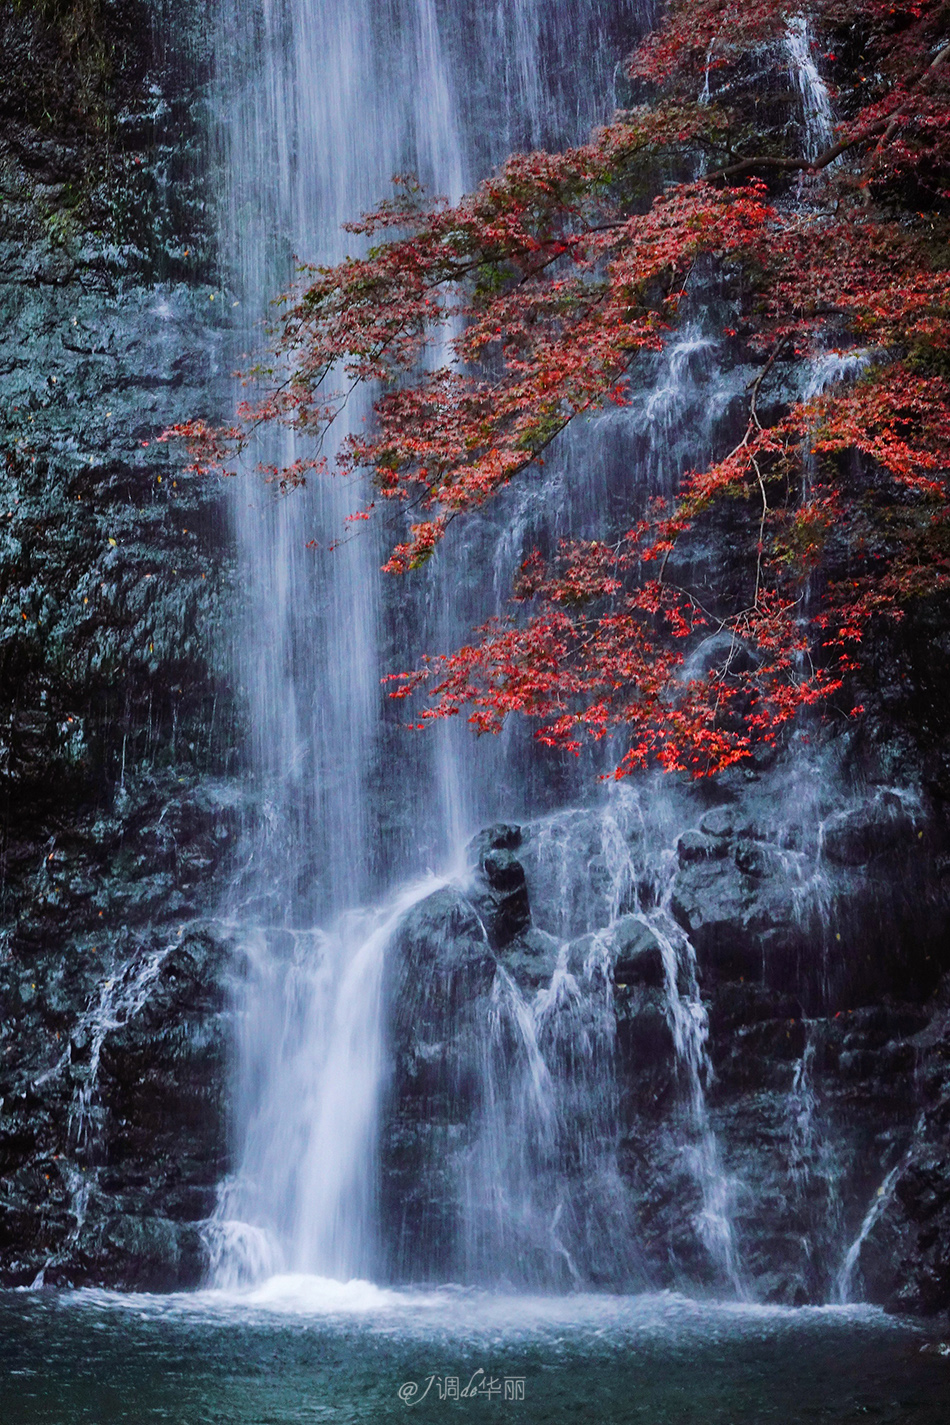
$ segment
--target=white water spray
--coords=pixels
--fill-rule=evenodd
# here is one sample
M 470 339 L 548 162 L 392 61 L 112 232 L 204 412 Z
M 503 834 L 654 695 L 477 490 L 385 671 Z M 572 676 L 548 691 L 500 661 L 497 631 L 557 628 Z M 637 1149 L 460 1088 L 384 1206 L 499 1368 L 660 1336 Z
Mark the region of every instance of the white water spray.
M 428 586 L 410 585 L 408 615 L 380 584 L 381 538 L 373 531 L 330 552 L 348 514 L 365 503 L 365 492 L 330 480 L 278 501 L 250 477 L 235 482 L 233 513 L 247 611 L 236 640 L 235 664 L 248 709 L 251 769 L 264 807 L 248 870 L 227 911 L 252 965 L 244 1003 L 236 1114 L 238 1166 L 209 1233 L 219 1281 L 250 1280 L 279 1267 L 342 1276 L 372 1272 L 376 1256 L 374 1136 L 383 1072 L 380 988 L 386 942 L 417 894 L 388 889 L 454 857 L 469 820 L 495 811 L 501 788 L 517 781 L 513 768 L 499 775 L 499 757 L 460 751 L 454 728 L 398 750 L 380 687 L 394 625 L 408 624 L 424 647 L 454 641 L 477 619 L 436 558 Z M 448 13 L 429 0 L 227 0 L 219 15 L 218 136 L 226 179 L 220 202 L 222 253 L 243 312 L 252 322 L 292 276 L 294 258 L 338 262 L 358 241 L 340 226 L 388 195 L 393 173 L 415 172 L 431 191 L 454 197 L 517 145 L 579 137 L 611 108 L 610 57 L 603 40 L 618 5 L 582 0 L 568 13 L 551 13 L 537 0 L 507 0 L 490 11 Z M 368 413 L 368 403 L 352 402 L 348 414 L 352 429 Z M 287 444 L 269 452 L 276 464 L 295 458 L 296 450 Z M 385 908 L 368 917 L 352 908 L 375 903 Z M 484 567 L 481 547 L 471 555 L 472 568 Z M 252 326 L 244 335 L 249 348 L 260 341 Z
M 785 45 L 789 56 L 789 67 L 802 101 L 805 133 L 805 157 L 815 159 L 832 145 L 834 134 L 834 118 L 828 89 L 816 65 L 812 51 L 812 41 L 806 16 L 799 15 L 789 19 Z

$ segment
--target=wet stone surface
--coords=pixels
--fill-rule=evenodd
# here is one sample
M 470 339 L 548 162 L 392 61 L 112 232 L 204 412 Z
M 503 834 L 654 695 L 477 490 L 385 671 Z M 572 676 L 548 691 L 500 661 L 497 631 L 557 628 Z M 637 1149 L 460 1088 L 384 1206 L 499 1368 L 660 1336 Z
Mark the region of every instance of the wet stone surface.
M 234 713 L 222 662 L 232 582 L 218 490 L 180 477 L 175 454 L 156 438 L 166 426 L 196 412 L 225 372 L 222 294 L 210 283 L 208 224 L 197 176 L 203 63 L 197 29 L 182 5 L 176 53 L 153 51 L 151 13 L 137 0 L 110 0 L 95 10 L 97 30 L 77 49 L 37 7 L 4 7 L 0 38 L 0 679 L 0 1282 L 104 1282 L 151 1288 L 194 1283 L 203 1269 L 199 1232 L 226 1164 L 227 943 L 206 921 L 231 870 L 243 812 L 233 777 Z
M 466 1208 L 458 1185 L 493 1125 L 530 1143 L 542 1120 L 568 1125 L 582 1156 L 571 1156 L 555 1133 L 547 1151 L 560 1153 L 561 1207 L 533 1196 L 531 1211 L 559 1213 L 558 1242 L 573 1242 L 566 1224 L 596 1141 L 601 1174 L 609 1157 L 648 1285 L 721 1290 L 729 1255 L 704 1226 L 712 1214 L 727 1235 L 742 1288 L 756 1299 L 798 1305 L 860 1295 L 896 1310 L 929 1313 L 950 1307 L 950 1193 L 943 1186 L 950 1176 L 950 960 L 941 927 L 947 904 L 933 893 L 941 836 L 934 811 L 911 793 L 883 789 L 836 800 L 791 799 L 781 766 L 705 812 L 691 793 L 644 813 L 645 790 L 599 814 L 568 812 L 523 828 L 491 828 L 473 842 L 474 877 L 468 890 L 432 896 L 405 927 L 402 953 L 429 966 L 421 981 L 408 974 L 393 1008 L 400 1063 L 424 1062 L 425 1069 L 395 1074 L 384 1133 L 413 1157 L 409 1179 L 427 1183 L 429 1216 L 418 1216 L 420 1241 L 434 1221 L 445 1242 L 464 1229 Z M 494 1002 L 498 1024 L 506 1013 L 500 987 L 516 997 L 522 1028 L 544 1068 L 534 1120 L 491 1097 L 491 1033 L 479 1013 Z M 503 857 L 504 884 L 523 892 L 533 920 L 509 938 L 488 930 L 493 857 Z M 496 1152 L 497 1190 L 510 1211 L 528 1211 L 510 1162 Z M 455 953 L 479 969 L 479 985 L 457 1014 Z M 588 1062 L 604 1045 L 598 1082 L 559 1077 L 561 1064 Z M 465 1094 L 420 1100 L 418 1084 L 446 1086 L 446 1076 L 467 1079 Z M 601 982 L 610 996 L 607 1038 L 591 1038 Z M 403 1204 L 407 1200 L 392 1150 L 383 1163 L 383 1182 Z M 414 1280 L 411 1246 L 395 1272 Z M 439 1173 L 426 1167 L 437 1130 Z M 487 955 L 496 968 L 493 991 L 485 980 Z M 420 1032 L 432 1019 L 438 1005 L 439 1033 Z M 422 981 L 426 1008 L 413 1008 Z M 593 929 L 570 938 L 579 920 Z M 462 936 L 452 954 L 441 942 Z

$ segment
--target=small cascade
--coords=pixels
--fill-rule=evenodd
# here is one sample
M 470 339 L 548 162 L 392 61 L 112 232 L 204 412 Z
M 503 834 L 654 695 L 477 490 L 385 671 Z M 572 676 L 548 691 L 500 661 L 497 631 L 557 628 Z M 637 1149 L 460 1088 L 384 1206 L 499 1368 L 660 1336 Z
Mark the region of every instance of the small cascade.
M 608 937 L 591 935 L 584 946 L 560 945 L 549 983 L 527 994 L 501 966 L 495 975 L 483 1043 L 481 1108 L 473 1151 L 461 1165 L 466 1268 L 470 1279 L 506 1280 L 513 1285 L 575 1289 L 597 1282 L 630 1288 L 644 1284 L 632 1204 L 618 1168 L 619 1129 L 614 1015 Z
M 107 1035 L 127 1024 L 142 1008 L 165 960 L 175 946 L 165 945 L 154 950 L 138 961 L 130 961 L 101 984 L 98 1001 L 83 1016 L 72 1035 L 73 1044 L 88 1039 L 88 1061 L 71 1109 L 69 1127 L 70 1140 L 78 1153 L 87 1150 L 94 1141 L 97 1126 L 96 1099 L 101 1051 Z
M 537 1175 L 557 1162 L 558 1110 L 556 1087 L 538 1039 L 538 1024 L 531 1004 L 505 970 L 499 969 L 494 979 L 482 1053 L 483 1090 L 480 1128 L 471 1161 L 465 1163 L 462 1203 L 464 1226 L 464 1258 L 477 1272 L 479 1263 L 511 1261 L 523 1249 L 564 1264 L 569 1281 L 578 1277 L 574 1262 L 558 1231 L 562 1203 L 540 1205 L 537 1200 Z
M 377 1190 L 374 1163 L 377 1121 L 385 1071 L 382 1017 L 384 952 L 406 913 L 443 883 L 431 878 L 407 886 L 378 910 L 346 913 L 328 930 L 255 930 L 244 939 L 250 966 L 241 1021 L 240 1118 L 247 1125 L 240 1149 L 241 1172 L 224 1187 L 208 1237 L 217 1283 L 227 1286 L 253 1281 L 283 1267 L 346 1279 L 371 1273 L 376 1257 L 374 1202 Z
M 664 1022 L 675 1104 L 670 1151 L 681 1166 L 674 1175 L 696 1208 L 681 1274 L 687 1280 L 696 1263 L 708 1284 L 739 1299 L 746 1297 L 733 1223 L 737 1187 L 725 1170 L 706 1101 L 712 1070 L 694 948 L 657 892 L 669 889 L 669 857 L 658 853 L 657 817 L 645 817 L 640 799 L 620 788 L 602 806 L 557 814 L 523 829 L 520 851 L 535 914 L 532 927 L 490 948 L 490 931 L 473 910 L 481 894 L 476 887 L 445 888 L 400 929 L 393 1014 L 394 1096 L 386 1111 L 384 1176 L 391 1185 L 386 1230 L 401 1246 L 394 1268 L 396 1280 L 458 1279 L 520 1288 L 641 1287 L 650 1280 L 641 1255 L 638 1195 L 623 1161 L 629 1110 L 621 1098 L 618 994 L 631 1003 L 616 973 L 634 941 L 661 965 L 655 1005 Z M 498 826 L 492 834 L 511 845 L 512 829 Z
M 801 401 L 808 402 L 815 400 L 838 383 L 856 378 L 871 360 L 871 351 L 865 347 L 849 351 L 822 351 L 803 365 L 801 388 Z M 815 454 L 806 446 L 802 459 L 802 494 L 805 499 L 814 487 L 817 470 L 817 460 Z
M 835 1283 L 836 1300 L 841 1304 L 849 1304 L 852 1300 L 855 1276 L 864 1244 L 890 1202 L 894 1190 L 907 1160 L 902 1158 L 888 1173 L 876 1191 L 856 1237 L 848 1248 Z
M 848 1304 L 853 1301 L 861 1256 L 864 1246 L 878 1222 L 890 1205 L 899 1182 L 910 1162 L 925 1126 L 925 1115 L 921 1112 L 915 1124 L 907 1146 L 896 1163 L 892 1166 L 875 1192 L 855 1238 L 848 1246 L 835 1280 L 835 1300 L 841 1304 Z
M 244 1221 L 233 1215 L 242 1208 L 240 1192 L 232 1179 L 221 1184 L 215 1215 L 203 1225 L 202 1238 L 207 1257 L 209 1279 L 218 1288 L 227 1291 L 245 1289 L 276 1276 L 284 1270 L 285 1260 L 279 1244 L 271 1232 L 266 1229 Z
M 794 1067 L 792 1084 L 789 1096 L 790 1141 L 789 1162 L 790 1174 L 797 1191 L 801 1193 L 809 1180 L 816 1136 L 816 1118 L 817 1100 L 812 1079 L 815 1048 L 809 1025 L 806 1020 L 806 1039 L 804 1052 Z
M 795 1062 L 786 1108 L 789 1176 L 792 1188 L 791 1200 L 802 1227 L 802 1247 L 806 1273 L 813 1299 L 820 1299 L 827 1291 L 827 1266 L 840 1239 L 843 1207 L 840 1188 L 842 1169 L 833 1139 L 824 1120 L 815 1075 L 815 1063 L 818 1046 L 818 1025 L 806 1019 L 803 1023 L 805 1038 L 802 1056 Z
M 685 1149 L 687 1160 L 702 1197 L 702 1209 L 695 1224 L 712 1263 L 737 1299 L 746 1299 L 747 1293 L 740 1274 L 733 1221 L 736 1193 L 735 1185 L 723 1169 L 718 1143 L 710 1121 L 706 1094 L 713 1080 L 713 1069 L 708 1050 L 709 1026 L 698 983 L 695 950 L 687 937 L 665 908 L 647 914 L 644 919 L 661 946 L 668 1010 L 678 1062 L 684 1082 L 689 1133 Z
M 805 402 L 813 400 L 841 381 L 853 380 L 870 362 L 872 354 L 869 348 L 860 348 L 848 351 L 825 351 L 804 365 L 801 398 Z
M 80 1239 L 86 1219 L 93 1179 L 86 1169 L 70 1162 L 63 1170 L 65 1184 L 69 1195 L 70 1211 L 73 1223 L 57 1251 L 49 1256 L 30 1284 L 30 1290 L 40 1290 L 45 1286 L 47 1273 L 69 1260 L 75 1246 Z
M 708 1050 L 709 1025 L 699 986 L 694 947 L 669 910 L 670 880 L 668 855 L 658 851 L 676 814 L 659 799 L 647 817 L 639 797 L 620 788 L 601 809 L 555 815 L 531 829 L 528 854 L 531 892 L 544 907 L 545 923 L 565 936 L 581 934 L 577 941 L 562 943 L 550 985 L 538 994 L 535 1013 L 542 1027 L 558 1007 L 574 1060 L 576 1098 L 582 1114 L 600 1116 L 599 1123 L 582 1122 L 575 1109 L 575 1134 L 580 1142 L 620 1129 L 616 1074 L 617 1015 L 614 976 L 619 934 L 638 922 L 647 941 L 657 945 L 662 959 L 664 1012 L 671 1031 L 682 1119 L 680 1149 L 702 1204 L 693 1225 L 719 1285 L 740 1299 L 745 1297 L 734 1230 L 735 1184 L 725 1171 L 707 1106 L 707 1091 L 714 1076 Z M 623 1211 L 636 1222 L 636 1207 L 616 1168 L 617 1146 L 602 1155 L 602 1180 L 613 1181 L 605 1194 L 607 1201 L 625 1199 Z M 586 862 L 588 875 L 579 877 L 576 867 Z M 582 932 L 592 925 L 602 927 L 592 934 Z
M 63 1167 L 73 1225 L 58 1249 L 45 1263 L 31 1285 L 41 1287 L 49 1270 L 68 1260 L 83 1230 L 96 1175 L 98 1138 L 102 1122 L 102 1111 L 98 1101 L 100 1060 L 107 1035 L 126 1026 L 141 1011 L 168 955 L 175 948 L 173 943 L 159 947 L 112 970 L 99 987 L 98 994 L 72 1029 L 67 1046 L 53 1065 L 36 1082 L 38 1087 L 69 1069 L 76 1087 L 68 1116 L 68 1140 L 73 1157 Z M 77 1051 L 84 1057 L 77 1061 Z
M 807 18 L 801 14 L 789 19 L 785 40 L 791 74 L 801 98 L 803 109 L 806 158 L 815 159 L 832 145 L 834 136 L 834 120 L 829 94 L 812 55 L 812 44 Z

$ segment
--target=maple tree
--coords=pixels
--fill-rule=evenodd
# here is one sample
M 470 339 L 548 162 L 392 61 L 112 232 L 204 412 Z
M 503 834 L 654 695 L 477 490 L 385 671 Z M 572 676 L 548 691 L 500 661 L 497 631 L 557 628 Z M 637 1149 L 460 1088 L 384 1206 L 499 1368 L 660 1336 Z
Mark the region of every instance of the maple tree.
M 373 496 L 354 522 L 396 505 L 405 529 L 384 567 L 396 575 L 423 565 L 456 522 L 539 462 L 570 421 L 607 403 L 627 404 L 644 354 L 659 350 L 714 276 L 734 316 L 722 340 L 729 360 L 754 363 L 740 436 L 705 469 L 684 472 L 673 501 L 633 513 L 631 526 L 524 561 L 509 618 L 486 625 L 470 645 L 395 676 L 394 697 L 429 692 L 417 724 L 463 712 L 479 731 L 496 731 L 511 712 L 531 717 L 543 742 L 572 749 L 620 728 L 628 742 L 617 776 L 651 762 L 703 776 L 747 756 L 757 741 L 774 742 L 801 710 L 844 691 L 872 619 L 899 618 L 907 600 L 945 588 L 950 567 L 947 491 L 950 443 L 947 262 L 950 137 L 948 5 L 917 0 L 818 0 L 805 12 L 770 0 L 676 0 L 633 57 L 629 74 L 641 101 L 569 151 L 517 155 L 458 205 L 432 200 L 410 179 L 399 180 L 392 197 L 352 226 L 367 252 L 332 268 L 309 268 L 283 300 L 274 356 L 234 426 L 223 431 L 196 420 L 174 430 L 191 444 L 192 469 L 229 471 L 262 426 L 288 425 L 312 453 L 264 472 L 286 489 L 318 474 L 370 472 Z M 725 512 L 742 529 L 740 594 L 702 601 L 689 577 L 689 549 Z M 796 99 L 792 41 L 813 67 L 820 64 L 838 119 L 817 124 Z M 320 450 L 356 386 L 373 390 L 374 421 L 362 433 L 346 433 L 329 459 Z M 801 397 L 801 362 L 838 352 L 838 379 Z

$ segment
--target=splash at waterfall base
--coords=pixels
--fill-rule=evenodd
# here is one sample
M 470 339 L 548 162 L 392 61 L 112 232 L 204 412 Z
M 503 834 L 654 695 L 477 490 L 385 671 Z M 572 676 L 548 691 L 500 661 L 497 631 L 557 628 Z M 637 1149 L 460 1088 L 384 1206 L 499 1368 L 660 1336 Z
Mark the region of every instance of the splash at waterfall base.
M 935 890 L 944 840 L 923 798 L 882 782 L 846 796 L 833 750 L 825 761 L 727 773 L 701 789 L 650 780 L 616 790 L 601 804 L 486 830 L 469 846 L 470 872 L 456 881 L 408 892 L 362 970 L 361 995 L 378 995 L 383 1059 L 370 1073 L 371 1114 L 361 1106 L 366 1089 L 345 1074 L 315 1106 L 294 1076 L 320 981 L 320 943 L 287 945 L 277 1000 L 296 1005 L 288 1036 L 270 1049 L 269 1072 L 285 1099 L 258 1083 L 260 1112 L 248 1111 L 255 1148 L 238 1153 L 250 1183 L 231 1180 L 209 1234 L 218 1282 L 247 1289 L 271 1272 L 307 1270 L 402 1284 L 457 1282 L 512 1291 L 657 1290 L 797 1305 L 866 1300 L 915 1315 L 946 1311 L 950 1295 L 947 1115 L 950 1111 L 950 991 L 945 934 L 946 896 Z M 348 1169 L 329 1164 L 343 1129 L 324 1142 L 317 1120 L 335 1123 L 338 1111 L 368 1121 Z M 351 1005 L 338 1024 L 365 1036 L 367 1006 Z M 335 1258 L 321 1244 L 321 1224 L 333 1224 Z M 372 1181 L 354 1198 L 353 1169 Z
M 225 1296 L 119 1297 L 99 1292 L 0 1298 L 0 1341 L 5 1369 L 4 1404 L 19 1425 L 74 1425 L 93 1417 L 101 1425 L 174 1419 L 177 1425 L 257 1425 L 264 1420 L 286 1425 L 345 1420 L 355 1425 L 419 1418 L 428 1421 L 506 1419 L 562 1425 L 579 1419 L 621 1425 L 756 1425 L 773 1418 L 785 1425 L 805 1425 L 816 1418 L 846 1423 L 872 1416 L 893 1425 L 944 1425 L 948 1401 L 947 1361 L 922 1349 L 921 1333 L 865 1308 L 789 1311 L 779 1308 L 702 1306 L 671 1296 L 492 1299 L 448 1290 L 420 1293 L 285 1282 L 280 1289 L 232 1299 Z M 507 1378 L 523 1385 L 513 1399 L 486 1388 L 463 1398 L 462 1388 Z

